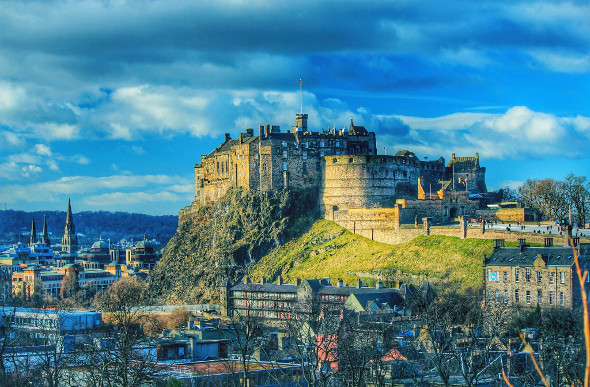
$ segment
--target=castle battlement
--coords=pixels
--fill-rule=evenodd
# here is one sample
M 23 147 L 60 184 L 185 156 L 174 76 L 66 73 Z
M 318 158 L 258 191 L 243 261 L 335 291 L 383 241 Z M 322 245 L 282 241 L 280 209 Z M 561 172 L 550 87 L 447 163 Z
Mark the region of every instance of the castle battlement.
M 398 208 L 397 199 L 406 199 L 419 202 L 418 198 L 433 197 L 432 192 L 441 199 L 446 195 L 446 205 L 441 202 L 437 204 L 429 203 L 427 208 L 436 207 L 440 214 L 438 219 L 465 212 L 465 208 L 474 207 L 466 202 L 455 213 L 450 210 L 458 206 L 451 201 L 464 196 L 467 201 L 470 190 L 476 193 L 485 192 L 485 168 L 479 167 L 479 154 L 472 157 L 452 157 L 447 165 L 443 157 L 432 161 L 422 160 L 409 150 L 401 150 L 393 155 L 377 155 L 376 135 L 364 127 L 355 125 L 352 120 L 348 128 L 317 131 L 309 130 L 307 124 L 308 114 L 296 114 L 296 122 L 290 131 L 282 132 L 278 125 L 259 125 L 257 136 L 253 128 L 246 129 L 235 138 L 226 133 L 223 142 L 209 154 L 201 156 L 200 163 L 195 164 L 195 199 L 192 205 L 181 211 L 181 219 L 194 214 L 199 207 L 214 202 L 224 195 L 230 187 L 238 187 L 265 192 L 292 188 L 297 189 L 319 189 L 321 210 L 325 217 L 334 216 L 334 211 L 345 211 L 351 209 Z M 410 218 L 408 211 L 400 219 Z

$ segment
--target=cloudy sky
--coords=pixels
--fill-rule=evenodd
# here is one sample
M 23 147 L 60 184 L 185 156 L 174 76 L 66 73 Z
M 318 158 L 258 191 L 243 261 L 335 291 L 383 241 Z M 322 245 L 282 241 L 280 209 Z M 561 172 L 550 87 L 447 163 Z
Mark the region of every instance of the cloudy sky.
M 269 122 L 289 129 L 299 108 L 299 77 L 303 80 L 303 103 L 313 129 L 348 126 L 350 119 L 376 133 L 380 152 L 407 149 L 430 159 L 479 153 L 490 189 L 517 185 L 528 178 L 563 178 L 570 172 L 590 177 L 590 9 L 587 1 L 382 1 L 267 1 L 251 0 L 183 1 L 64 1 L 0 1 L 0 202 L 8 208 L 28 210 L 64 210 L 70 196 L 74 212 L 89 210 L 131 211 L 153 214 L 174 214 L 192 201 L 193 164 L 222 141 L 224 131 L 235 135 L 244 129 Z

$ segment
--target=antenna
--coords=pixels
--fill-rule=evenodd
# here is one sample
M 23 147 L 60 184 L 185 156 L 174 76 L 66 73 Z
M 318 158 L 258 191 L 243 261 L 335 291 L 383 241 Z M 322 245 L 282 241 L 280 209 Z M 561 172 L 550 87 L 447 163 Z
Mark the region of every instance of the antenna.
M 302 103 L 302 79 L 300 78 L 298 82 L 300 86 L 300 113 L 303 114 Z

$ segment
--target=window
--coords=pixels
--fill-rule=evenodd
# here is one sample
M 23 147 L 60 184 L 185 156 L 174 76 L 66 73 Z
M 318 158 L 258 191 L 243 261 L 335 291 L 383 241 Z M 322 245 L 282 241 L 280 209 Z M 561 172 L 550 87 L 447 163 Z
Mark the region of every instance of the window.
M 515 270 L 515 282 L 519 282 L 519 270 L 517 267 Z
M 526 268 L 526 272 L 525 276 L 526 282 L 530 282 L 531 269 L 530 268 Z
M 563 306 L 564 304 L 564 293 L 562 292 L 560 292 L 560 305 Z
M 340 147 L 340 142 L 338 141 L 336 141 L 335 144 L 336 147 Z
M 302 154 L 302 158 L 303 160 L 307 160 L 307 151 L 303 151 Z
M 542 290 L 540 289 L 538 289 L 537 294 L 537 303 L 539 306 L 542 302 Z
M 324 152 L 322 149 L 320 152 L 320 157 L 324 157 Z
M 565 283 L 565 272 L 560 272 L 560 283 L 563 284 Z
M 495 290 L 495 302 L 498 303 L 499 303 L 499 298 L 500 294 L 499 290 Z
M 287 150 L 284 150 L 283 152 L 283 156 L 282 156 L 285 160 L 288 156 L 288 154 Z
M 504 290 L 503 296 L 503 300 L 504 304 L 507 304 L 508 302 L 508 290 Z
M 540 271 L 537 271 L 537 282 L 540 283 L 542 278 L 541 273 Z
M 284 161 L 286 162 L 283 162 L 283 171 L 287 171 L 288 169 L 288 162 Z
M 320 141 L 320 147 L 324 147 L 325 145 L 324 146 L 324 141 Z
M 508 278 L 508 274 L 507 271 L 503 271 L 503 282 L 507 282 Z
M 305 142 L 305 147 L 306 149 L 309 148 L 309 143 L 307 142 Z
M 553 272 L 549 272 L 548 274 L 548 278 L 549 284 L 553 284 L 554 282 L 554 274 Z
M 519 290 L 517 289 L 515 289 L 514 294 L 515 299 L 515 303 L 518 303 L 520 301 L 519 298 Z
M 525 298 L 526 304 L 530 304 L 531 302 L 531 293 L 528 289 L 526 292 L 526 300 Z
M 549 305 L 553 305 L 554 303 L 554 293 L 553 291 L 549 291 Z

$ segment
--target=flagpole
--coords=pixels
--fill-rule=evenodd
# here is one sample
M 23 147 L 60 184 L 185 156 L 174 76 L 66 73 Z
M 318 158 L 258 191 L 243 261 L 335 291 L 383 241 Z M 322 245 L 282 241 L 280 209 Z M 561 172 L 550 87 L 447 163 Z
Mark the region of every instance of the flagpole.
M 302 80 L 300 77 L 299 81 L 300 87 L 300 111 L 301 109 L 300 113 L 303 114 L 302 103 Z

